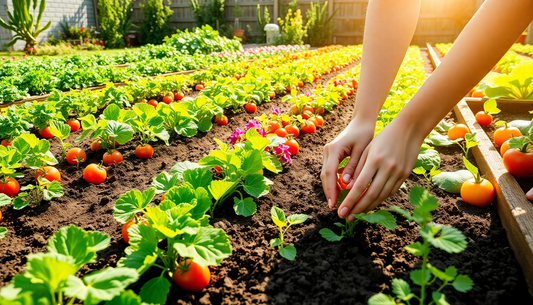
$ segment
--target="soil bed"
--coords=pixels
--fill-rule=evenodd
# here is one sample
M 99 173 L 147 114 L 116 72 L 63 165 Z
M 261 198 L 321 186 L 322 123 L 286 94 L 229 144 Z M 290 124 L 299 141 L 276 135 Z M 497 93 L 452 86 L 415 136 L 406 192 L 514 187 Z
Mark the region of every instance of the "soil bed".
M 274 183 L 269 194 L 257 200 L 258 210 L 254 216 L 246 218 L 236 216 L 231 203 L 221 204 L 216 213 L 215 226 L 225 229 L 233 245 L 233 254 L 218 267 L 212 269 L 211 284 L 205 291 L 195 294 L 189 294 L 173 286 L 167 304 L 365 304 L 370 296 L 381 291 L 390 292 L 390 281 L 395 277 L 408 278 L 408 272 L 420 263 L 402 248 L 413 241 L 418 234 L 416 225 L 401 221 L 396 229 L 391 231 L 377 225 L 359 224 L 356 238 L 334 243 L 326 241 L 317 233 L 322 227 L 336 230 L 333 224 L 340 219 L 327 206 L 319 177 L 322 163 L 322 147 L 337 136 L 349 122 L 355 100 L 353 95 L 325 118 L 325 125 L 314 134 L 305 134 L 299 138 L 300 152 L 294 159 L 294 163 L 282 173 L 271 177 Z M 111 235 L 111 247 L 99 253 L 99 261 L 82 269 L 83 274 L 109 266 L 114 266 L 123 253 L 126 243 L 122 240 L 121 227 L 112 216 L 113 202 L 122 194 L 134 188 L 145 190 L 151 183 L 151 179 L 164 170 L 168 171 L 176 162 L 188 160 L 195 162 L 216 146 L 213 137 L 226 140 L 236 127 L 241 127 L 249 120 L 262 113 L 269 113 L 271 107 L 289 108 L 278 99 L 259 105 L 256 115 L 242 112 L 229 116 L 229 126 L 215 126 L 208 134 L 202 133 L 192 138 L 178 138 L 171 141 L 171 146 L 157 145 L 153 160 L 143 161 L 135 158 L 133 150 L 137 143 L 127 144 L 121 149 L 125 156 L 123 163 L 108 169 L 108 181 L 101 185 L 90 185 L 83 180 L 81 171 L 72 166 L 59 166 L 66 196 L 52 202 L 18 211 L 3 207 L 4 224 L 10 233 L 0 241 L 0 287 L 8 283 L 14 274 L 22 272 L 26 254 L 45 251 L 46 240 L 62 226 L 74 224 L 88 230 L 99 230 Z M 440 251 L 431 252 L 429 262 L 440 268 L 454 264 L 460 273 L 468 274 L 475 282 L 474 289 L 465 295 L 446 288 L 445 292 L 451 304 L 532 304 L 521 270 L 508 244 L 505 232 L 494 207 L 476 208 L 461 201 L 460 196 L 446 193 L 433 186 L 430 192 L 439 199 L 440 206 L 434 213 L 435 222 L 452 225 L 465 233 L 469 245 L 462 254 L 450 254 Z M 279 232 L 270 219 L 270 209 L 274 204 L 289 214 L 302 212 L 311 216 L 304 224 L 293 227 L 286 237 L 287 243 L 294 244 L 298 252 L 296 260 L 291 262 L 281 258 L 268 242 Z M 450 171 L 462 168 L 460 148 L 439 149 L 442 160 L 441 170 Z M 413 185 L 426 185 L 414 175 L 406 183 L 406 188 L 387 200 L 383 206 L 394 205 L 411 210 L 406 193 Z M 103 152 L 89 152 L 89 141 L 85 140 L 79 146 L 88 152 L 89 162 L 100 162 Z M 28 184 L 32 179 L 29 172 L 20 185 Z M 321 83 L 347 69 L 321 78 Z M 58 143 L 53 140 L 54 153 L 58 154 Z M 315 84 L 306 84 L 302 90 L 310 90 Z

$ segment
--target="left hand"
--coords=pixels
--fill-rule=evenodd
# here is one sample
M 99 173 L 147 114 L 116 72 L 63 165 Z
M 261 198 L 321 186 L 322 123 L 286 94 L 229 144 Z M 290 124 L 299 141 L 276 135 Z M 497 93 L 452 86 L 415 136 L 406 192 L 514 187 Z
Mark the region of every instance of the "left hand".
M 395 119 L 374 138 L 366 148 L 360 158 L 352 180 L 348 186 L 352 188 L 338 209 L 338 213 L 341 218 L 348 217 L 349 222 L 355 220 L 352 215 L 370 211 L 387 198 L 394 195 L 411 173 L 425 135 L 421 135 L 420 129 L 413 122 L 404 122 Z

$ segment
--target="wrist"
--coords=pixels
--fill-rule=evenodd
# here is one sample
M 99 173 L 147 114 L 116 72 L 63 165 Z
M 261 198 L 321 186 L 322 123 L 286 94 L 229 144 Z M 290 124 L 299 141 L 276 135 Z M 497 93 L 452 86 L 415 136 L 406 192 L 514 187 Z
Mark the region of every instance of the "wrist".
M 405 116 L 402 116 L 400 112 L 392 121 L 389 125 L 394 125 L 390 127 L 396 129 L 394 130 L 399 130 L 401 134 L 405 137 L 410 139 L 416 142 L 422 143 L 431 130 L 427 131 L 415 120 L 411 120 Z

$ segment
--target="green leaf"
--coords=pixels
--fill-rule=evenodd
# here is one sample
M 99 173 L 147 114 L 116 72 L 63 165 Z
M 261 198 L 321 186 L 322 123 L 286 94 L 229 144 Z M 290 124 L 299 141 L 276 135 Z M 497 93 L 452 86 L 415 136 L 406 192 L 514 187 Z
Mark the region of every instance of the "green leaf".
M 423 145 L 420 149 L 414 168 L 421 167 L 422 167 L 427 170 L 431 170 L 434 167 L 439 167 L 441 162 L 440 156 L 438 152 L 434 149 Z
M 26 273 L 31 277 L 42 281 L 53 291 L 57 291 L 64 281 L 70 276 L 75 274 L 78 268 L 75 267 L 75 262 L 72 257 L 52 252 L 50 253 L 42 253 L 30 254 L 27 256 Z
M 515 127 L 519 129 L 522 135 L 530 135 L 529 131 L 533 125 L 532 121 L 526 120 L 515 120 L 508 123 L 508 126 L 513 127 Z
M 324 228 L 320 230 L 319 233 L 322 237 L 331 242 L 340 241 L 343 237 L 338 235 L 328 228 Z
M 278 173 L 284 170 L 277 156 L 270 154 L 263 154 L 262 156 L 263 164 L 264 168 L 274 173 Z
M 433 291 L 432 294 L 432 298 L 436 305 L 450 305 L 446 300 L 445 295 L 439 292 L 435 291 Z
M 411 293 L 411 290 L 409 284 L 405 281 L 401 279 L 393 279 L 392 284 L 392 290 L 394 294 L 396 294 L 397 298 L 401 299 L 402 300 L 407 301 L 414 297 L 414 294 Z
M 474 178 L 471 172 L 467 170 L 460 170 L 455 172 L 443 172 L 434 176 L 432 179 L 433 183 L 445 191 L 451 193 L 459 193 L 463 183 L 469 179 Z
M 152 200 L 155 195 L 156 189 L 154 188 L 150 188 L 142 193 L 137 190 L 132 190 L 121 196 L 119 198 L 115 203 L 113 211 L 113 215 L 117 221 L 124 224 L 131 219 L 138 213 L 148 206 L 148 205 Z
M 410 212 L 404 209 L 400 208 L 396 206 L 391 206 L 390 209 L 395 212 L 398 213 L 403 216 L 409 221 L 413 221 L 414 220 Z
M 415 243 L 405 246 L 405 249 L 410 253 L 416 256 L 422 256 L 428 253 L 429 252 L 429 248 L 425 248 L 420 242 L 415 242 Z
M 497 101 L 494 99 L 489 99 L 483 104 L 484 112 L 492 115 L 500 113 L 501 111 L 497 106 Z
M 191 217 L 194 219 L 201 219 L 210 208 L 212 204 L 212 201 L 206 189 L 202 188 L 197 188 L 195 191 L 196 202 L 196 206 L 191 210 Z
M 176 186 L 179 180 L 180 180 L 177 174 L 169 174 L 166 172 L 162 172 L 152 179 L 152 187 L 156 188 L 156 193 L 161 194 L 159 193 L 164 193 L 171 189 L 172 187 Z
M 445 269 L 445 273 L 453 279 L 455 279 L 457 275 L 457 271 L 456 267 L 452 266 L 449 267 Z
M 397 305 L 394 298 L 392 296 L 381 293 L 379 293 L 369 298 L 368 303 L 368 305 Z
M 142 302 L 141 297 L 137 296 L 132 290 L 128 290 L 121 292 L 121 294 L 115 297 L 110 301 L 105 302 L 104 305 L 142 305 Z
M 136 270 L 128 268 L 112 268 L 110 267 L 103 270 L 99 270 L 83 277 L 83 281 L 72 275 L 67 280 L 66 285 L 64 288 L 65 295 L 87 301 L 92 304 L 96 304 L 104 300 L 111 300 L 116 296 L 117 296 L 130 284 L 136 281 L 139 276 Z
M 64 190 L 60 183 L 59 182 L 55 180 L 48 184 L 46 188 L 43 192 L 43 196 L 44 200 L 50 201 L 54 198 L 59 198 L 63 196 L 64 194 Z
M 415 168 L 412 170 L 414 174 L 420 175 L 424 175 L 426 173 L 426 169 L 425 169 L 422 167 L 419 167 Z
M 3 227 L 0 227 L 0 239 L 4 238 L 7 234 L 8 232 L 7 228 Z
M 436 127 L 437 130 L 443 132 L 447 132 L 450 128 L 454 126 L 454 124 L 453 123 L 449 123 L 444 120 L 441 120 Z
M 452 285 L 457 291 L 462 292 L 466 292 L 472 289 L 473 285 L 473 281 L 466 275 L 457 275 L 457 276 L 453 282 Z
M 425 276 L 421 269 L 417 269 L 410 272 L 410 278 L 413 282 L 415 284 L 419 286 L 421 286 L 423 282 L 427 282 L 426 283 L 431 279 L 431 275 L 430 271 L 426 269 L 425 272 Z
M 219 180 L 215 180 L 213 181 L 212 181 L 208 188 L 211 194 L 215 200 L 219 200 L 225 196 L 230 190 L 232 190 L 236 183 L 235 182 L 223 181 Z
M 2 193 L 0 193 L 0 207 L 3 206 L 5 206 L 11 204 L 12 200 L 10 197 Z
M 309 217 L 308 215 L 302 214 L 293 214 L 287 217 L 288 224 L 292 225 L 300 224 L 306 221 Z
M 13 209 L 18 210 L 19 210 L 29 205 L 31 203 L 28 201 L 24 200 L 21 198 L 21 194 L 19 192 L 19 197 L 16 197 L 13 201 Z
M 194 163 L 189 161 L 185 161 L 183 162 L 179 162 L 172 167 L 171 169 L 171 173 L 173 174 L 177 174 L 177 176 L 179 180 L 183 179 L 183 175 L 186 170 L 193 169 L 201 167 L 198 163 Z
M 142 224 L 132 224 L 128 230 L 129 242 L 131 248 L 135 250 L 144 250 L 150 253 L 156 252 L 158 243 L 158 238 L 156 234 L 156 231 L 153 227 Z
M 381 225 L 390 230 L 394 229 L 396 226 L 396 220 L 393 215 L 389 212 L 385 210 L 378 210 L 374 212 L 366 214 L 354 214 L 355 218 L 362 220 L 364 220 L 371 223 L 376 223 Z
M 428 210 L 433 210 L 437 208 L 438 206 L 438 200 L 433 196 L 431 196 L 427 190 L 420 186 L 414 186 L 411 190 L 409 194 L 409 198 L 412 204 L 416 207 L 424 207 Z
M 187 235 L 181 240 L 177 240 L 174 247 L 180 256 L 192 258 L 197 264 L 208 266 L 216 266 L 224 259 L 230 256 L 232 252 L 231 244 L 225 232 L 221 229 L 205 227 L 200 227 L 196 235 Z
M 236 197 L 234 197 L 234 204 L 233 208 L 234 208 L 236 214 L 240 216 L 248 217 L 256 213 L 257 208 L 256 204 L 253 200 L 253 199 L 249 197 L 245 198 L 242 200 Z
M 429 135 L 428 135 L 424 141 L 426 144 L 435 146 L 439 146 L 448 147 L 453 145 L 457 142 L 449 139 L 449 137 L 445 136 L 434 130 L 432 130 Z
M 140 295 L 143 301 L 144 302 L 154 304 L 165 304 L 167 300 L 167 296 L 170 291 L 171 283 L 164 277 L 157 277 L 151 279 L 143 285 L 140 291 Z
M 197 188 L 202 187 L 207 188 L 210 184 L 213 179 L 213 177 L 209 168 L 207 167 L 202 167 L 193 169 L 186 170 L 183 174 L 183 178 L 184 182 L 186 182 L 190 183 L 193 187 L 193 188 Z
M 243 187 L 244 190 L 250 195 L 256 198 L 258 198 L 265 195 L 269 193 L 269 187 L 265 181 L 264 176 L 259 174 L 250 174 L 245 177 L 245 181 Z
M 285 222 L 285 213 L 279 208 L 275 206 L 272 206 L 271 211 L 271 217 L 273 221 L 277 226 L 281 228 L 287 226 L 287 225 Z
M 448 282 L 453 280 L 453 278 L 449 276 L 449 275 L 435 267 L 428 263 L 427 266 L 427 267 L 433 275 L 443 281 L 448 281 Z
M 50 131 L 52 135 L 62 140 L 64 140 L 68 138 L 71 130 L 69 125 L 66 124 L 58 121 L 52 121 L 50 125 Z
M 467 245 L 466 238 L 458 229 L 449 226 L 445 226 L 433 223 L 431 223 L 420 229 L 420 235 L 435 247 L 448 252 L 449 253 L 458 253 L 463 252 Z M 440 230 L 440 235 L 437 237 L 435 237 L 439 232 Z
M 114 121 L 108 121 L 105 130 L 107 134 L 110 137 L 116 141 L 120 144 L 123 145 L 132 139 L 132 138 L 134 131 L 131 126 L 125 123 L 121 123 Z
M 109 120 L 118 121 L 120 117 L 120 108 L 118 105 L 114 104 L 110 104 L 104 109 L 102 119 Z M 149 105 L 146 105 L 152 107 L 153 110 L 153 107 Z M 138 107 L 138 105 L 135 106 Z
M 257 150 L 252 150 L 254 151 L 249 151 L 247 152 L 243 155 L 241 169 L 247 174 L 253 174 L 257 172 L 263 168 L 262 159 L 262 152 Z
M 291 261 L 295 259 L 297 253 L 296 248 L 292 245 L 285 245 L 287 246 L 278 249 L 279 252 L 282 257 L 286 259 Z
M 270 246 L 272 247 L 276 247 L 282 244 L 282 242 L 280 238 L 274 238 L 276 239 L 271 239 L 270 242 Z
M 66 255 L 72 257 L 74 260 L 74 265 L 79 269 L 85 264 L 95 262 L 97 257 L 96 252 L 100 251 L 108 247 L 110 243 L 110 236 L 104 233 L 96 231 L 86 231 L 74 225 L 60 228 L 48 241 L 47 249 L 51 252 Z

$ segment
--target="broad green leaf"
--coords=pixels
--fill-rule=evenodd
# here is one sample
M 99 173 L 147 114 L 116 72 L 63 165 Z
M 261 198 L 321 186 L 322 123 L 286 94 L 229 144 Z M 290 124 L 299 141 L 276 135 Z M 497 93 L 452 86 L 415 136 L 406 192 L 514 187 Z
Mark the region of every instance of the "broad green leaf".
M 445 269 L 445 273 L 453 279 L 455 279 L 457 275 L 457 271 L 456 267 L 452 266 L 449 267 Z
M 319 231 L 319 232 L 322 237 L 331 242 L 338 241 L 340 241 L 343 237 L 338 235 L 328 228 L 324 228 Z
M 148 251 L 140 250 L 129 253 L 120 259 L 117 264 L 118 267 L 124 267 L 129 268 L 136 269 L 141 276 L 145 272 L 151 267 L 155 264 L 158 258 L 157 253 L 153 253 Z
M 0 207 L 3 206 L 5 206 L 11 204 L 12 200 L 10 197 L 2 193 L 0 193 Z
M 213 179 L 213 177 L 209 168 L 207 167 L 201 167 L 199 168 L 186 170 L 183 174 L 183 179 L 184 181 L 189 183 L 195 188 L 202 187 L 207 188 L 210 184 Z
M 177 174 L 169 174 L 166 172 L 161 172 L 160 174 L 153 178 L 152 183 L 152 188 L 153 186 L 156 190 L 157 195 L 158 194 L 167 192 L 169 190 L 173 187 L 177 185 L 177 184 L 180 179 Z
M 402 300 L 407 301 L 414 297 L 414 294 L 411 293 L 411 290 L 409 284 L 405 281 L 401 279 L 393 279 L 392 284 L 392 290 L 394 294 L 396 294 L 397 298 L 401 299 Z
M 429 248 L 425 248 L 420 242 L 415 242 L 415 243 L 405 246 L 405 249 L 410 253 L 416 256 L 422 256 L 427 253 L 429 252 Z
M 27 257 L 26 272 L 29 276 L 34 278 L 38 281 L 42 281 L 48 285 L 52 291 L 57 291 L 62 283 L 70 276 L 75 274 L 79 270 L 75 266 L 75 262 L 72 257 L 56 253 L 37 253 L 35 254 L 29 254 Z
M 371 223 L 376 223 L 381 225 L 390 230 L 394 229 L 396 226 L 396 220 L 393 215 L 389 212 L 385 210 L 378 210 L 374 212 L 366 214 L 354 214 L 355 218 L 362 220 L 364 220 Z
M 397 305 L 394 298 L 392 296 L 381 293 L 379 293 L 369 298 L 368 303 L 368 305 Z
M 194 163 L 189 161 L 185 161 L 183 162 L 179 162 L 172 167 L 171 169 L 171 173 L 173 174 L 177 174 L 177 176 L 179 180 L 183 179 L 183 175 L 186 170 L 193 169 L 200 167 L 201 167 L 198 163 Z
M 522 135 L 526 135 L 526 136 L 530 134 L 529 131 L 533 126 L 533 122 L 532 121 L 524 120 L 515 120 L 508 123 L 508 126 L 513 127 L 515 127 L 519 129 Z
M 241 169 L 247 174 L 253 174 L 257 172 L 263 168 L 262 159 L 262 152 L 257 150 L 252 150 L 254 151 L 249 151 L 244 154 L 241 166 Z
M 63 196 L 64 194 L 64 190 L 60 183 L 59 182 L 55 180 L 48 184 L 46 188 L 43 192 L 43 196 L 44 200 L 50 201 L 54 198 L 59 198 Z
M 448 252 L 449 253 L 458 253 L 463 252 L 467 245 L 466 238 L 458 229 L 449 226 L 445 226 L 433 223 L 431 223 L 420 229 L 420 235 L 435 247 Z
M 286 222 L 285 221 L 285 213 L 279 208 L 275 206 L 274 205 L 271 209 L 271 217 L 273 221 L 277 226 L 281 228 L 287 226 Z
M 17 196 L 13 201 L 13 209 L 18 210 L 19 210 L 29 205 L 30 203 L 31 202 L 27 201 L 20 197 L 20 193 L 18 198 Z
M 250 137 L 252 138 L 247 137 L 246 146 L 249 150 L 255 150 L 262 151 L 271 143 L 268 138 L 264 138 L 261 136 L 257 137 Z M 256 130 L 254 129 L 248 129 L 251 130 Z
M 119 144 L 123 145 L 132 139 L 132 138 L 134 131 L 131 126 L 125 123 L 121 123 L 114 121 L 108 121 L 106 126 L 105 129 L 106 133 L 113 139 L 117 141 Z
M 128 290 L 121 292 L 121 294 L 115 297 L 111 300 L 104 303 L 104 305 L 142 305 L 142 302 L 141 297 L 137 296 L 132 290 Z
M 454 124 L 453 123 L 449 123 L 444 120 L 441 120 L 436 127 L 437 130 L 443 132 L 447 132 L 450 128 L 454 126 Z
M 140 291 L 140 295 L 143 301 L 148 303 L 155 304 L 166 304 L 167 296 L 170 290 L 171 284 L 167 278 L 163 277 L 157 277 L 151 279 L 143 285 Z
M 234 204 L 233 208 L 234 208 L 236 214 L 240 216 L 248 217 L 252 215 L 257 211 L 257 207 L 255 202 L 254 202 L 252 198 L 248 197 L 242 200 L 236 197 L 234 197 Z
M 50 131 L 52 135 L 62 140 L 63 140 L 67 139 L 70 134 L 71 128 L 70 130 L 70 126 L 66 124 L 59 121 L 52 121 L 50 124 Z
M 287 217 L 287 222 L 291 225 L 300 224 L 306 221 L 309 217 L 308 215 L 302 214 L 293 214 Z
M 210 208 L 212 204 L 212 201 L 206 189 L 202 188 L 197 188 L 195 191 L 196 202 L 196 206 L 190 211 L 191 213 L 191 217 L 194 219 L 201 219 L 204 215 Z
M 421 167 L 425 168 L 426 170 L 430 170 L 434 167 L 439 167 L 441 162 L 440 156 L 438 152 L 434 149 L 426 146 L 422 146 L 420 149 L 418 157 L 416 162 L 414 166 L 414 168 Z
M 432 180 L 435 185 L 447 192 L 452 193 L 459 193 L 463 183 L 469 179 L 473 178 L 472 173 L 467 170 L 459 170 L 455 172 L 443 172 L 434 176 L 433 176 Z
M 230 190 L 232 190 L 236 183 L 235 182 L 223 181 L 219 180 L 215 180 L 213 181 L 212 181 L 208 188 L 211 194 L 215 200 L 219 200 L 225 196 Z
M 434 130 L 432 130 L 429 135 L 428 135 L 424 141 L 426 144 L 435 146 L 439 146 L 448 147 L 453 145 L 457 142 L 449 139 L 449 137 L 445 136 Z
M 466 292 L 472 289 L 473 285 L 473 281 L 466 275 L 457 275 L 457 276 L 453 282 L 452 285 L 457 291 L 462 292 Z
M 66 285 L 64 289 L 65 295 L 83 300 L 90 301 L 89 303 L 96 304 L 104 300 L 110 300 L 117 296 L 130 284 L 136 281 L 139 276 L 136 270 L 129 268 L 113 268 L 109 267 L 105 269 L 93 272 L 83 277 L 83 281 L 74 276 L 70 276 L 67 280 Z
M 263 167 L 268 170 L 274 173 L 278 173 L 284 170 L 277 156 L 268 153 L 262 155 Z
M 179 255 L 183 257 L 191 257 L 197 264 L 208 266 L 216 266 L 224 259 L 230 256 L 232 252 L 231 244 L 225 232 L 221 229 L 206 227 L 200 227 L 196 235 L 186 235 L 184 238 L 177 241 L 174 246 Z
M 500 113 L 501 111 L 497 106 L 497 101 L 494 99 L 489 99 L 483 104 L 484 112 L 492 115 Z
M 150 253 L 152 253 L 156 251 L 158 243 L 158 239 L 156 234 L 156 230 L 152 227 L 144 224 L 134 224 L 128 229 L 129 243 L 131 248 L 135 250 L 144 250 Z
M 282 243 L 280 238 L 274 238 L 276 239 L 271 239 L 270 242 L 270 246 L 272 247 L 276 247 L 280 245 L 282 244 L 280 243 Z
M 430 271 L 426 269 L 425 272 L 425 276 L 421 269 L 417 269 L 410 272 L 410 278 L 413 282 L 415 284 L 419 286 L 421 286 L 423 282 L 427 282 L 426 283 L 431 279 L 431 275 Z
M 119 106 L 114 104 L 110 104 L 104 109 L 102 119 L 109 120 L 118 121 L 120 117 L 120 108 Z M 148 105 L 146 106 L 148 106 L 153 108 L 152 106 Z M 135 105 L 136 108 L 139 105 Z
M 435 303 L 437 305 L 450 305 L 446 300 L 445 295 L 439 292 L 435 291 L 433 291 L 432 294 L 432 299 Z
M 422 175 L 426 173 L 426 169 L 425 169 L 422 167 L 416 167 L 418 168 L 414 168 L 412 171 L 413 173 L 418 175 Z
M 396 206 L 391 206 L 390 209 L 395 212 L 398 213 L 403 216 L 409 221 L 413 221 L 413 217 L 412 217 L 410 212 L 404 209 L 400 208 Z
M 453 280 L 453 278 L 449 276 L 449 275 L 435 267 L 428 263 L 427 266 L 427 267 L 433 275 L 443 281 L 447 281 L 449 282 Z
M 245 181 L 243 187 L 244 190 L 250 195 L 256 198 L 258 198 L 265 195 L 269 193 L 269 187 L 265 181 L 264 176 L 259 174 L 250 174 L 245 177 Z
M 0 239 L 4 238 L 7 234 L 8 232 L 7 228 L 3 227 L 0 227 Z
M 132 190 L 121 196 L 119 198 L 115 203 L 113 211 L 113 215 L 117 221 L 124 224 L 131 219 L 138 213 L 148 206 L 148 205 L 152 200 L 155 195 L 156 189 L 154 188 L 150 188 L 142 193 L 137 190 Z
M 297 253 L 296 248 L 292 245 L 287 245 L 283 247 L 278 249 L 280 255 L 286 259 L 291 261 L 295 259 Z

